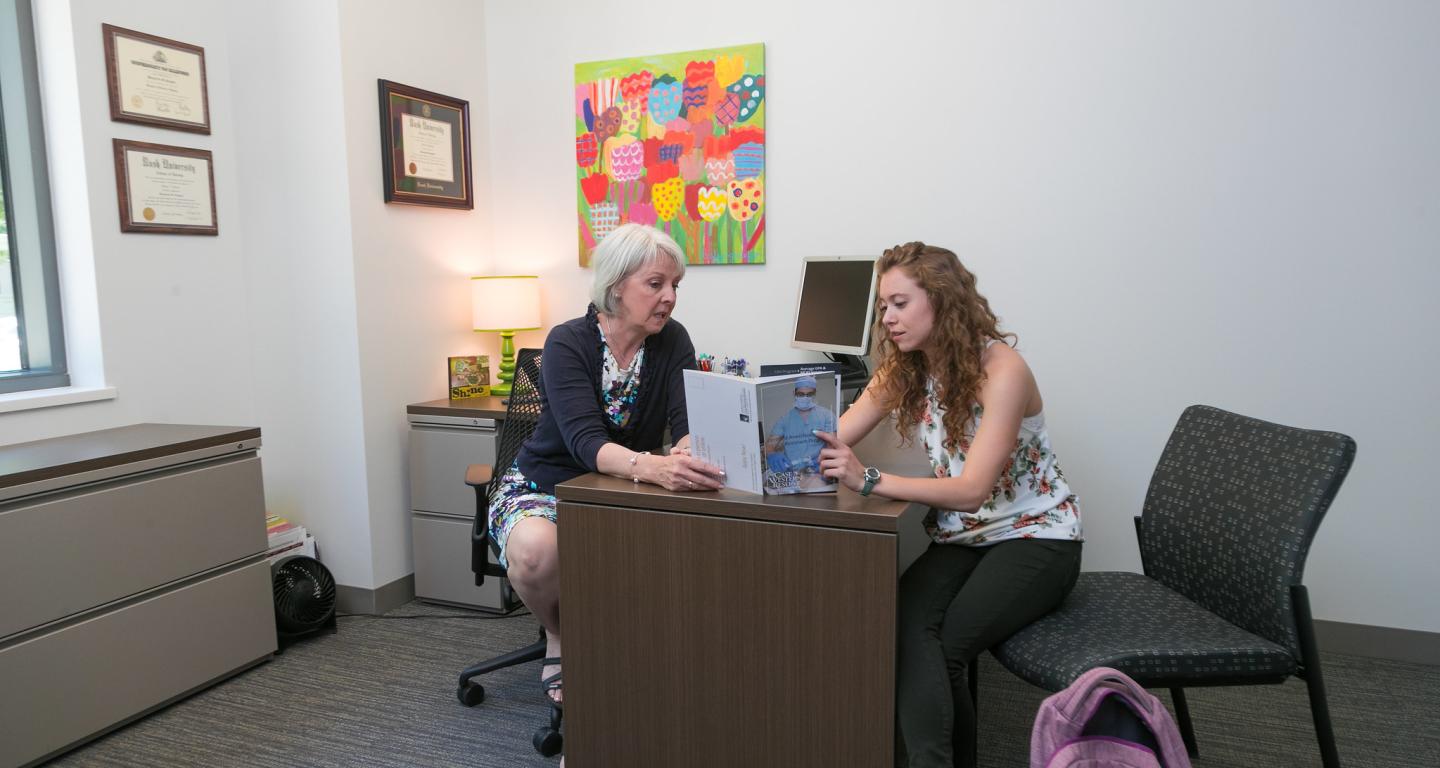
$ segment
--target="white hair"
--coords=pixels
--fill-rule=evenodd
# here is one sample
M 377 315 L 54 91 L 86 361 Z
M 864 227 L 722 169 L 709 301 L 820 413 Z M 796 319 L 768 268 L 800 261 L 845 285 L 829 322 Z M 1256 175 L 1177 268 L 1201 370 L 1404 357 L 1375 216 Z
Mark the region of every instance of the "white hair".
M 591 301 L 602 312 L 614 315 L 616 307 L 615 287 L 643 267 L 646 263 L 663 255 L 673 259 L 682 278 L 686 268 L 686 259 L 678 244 L 666 233 L 653 227 L 636 223 L 629 223 L 619 227 L 606 236 L 592 253 L 591 263 L 594 269 L 594 277 L 590 294 Z

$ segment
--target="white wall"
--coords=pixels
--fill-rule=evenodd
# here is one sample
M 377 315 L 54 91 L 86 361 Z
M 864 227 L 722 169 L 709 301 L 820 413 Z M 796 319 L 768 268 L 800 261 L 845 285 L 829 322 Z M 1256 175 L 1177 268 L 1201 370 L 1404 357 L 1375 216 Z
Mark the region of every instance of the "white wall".
M 1360 442 L 1359 460 L 1318 538 L 1308 572 L 1318 618 L 1440 632 L 1426 532 L 1428 461 L 1440 418 L 1431 402 L 1440 210 L 1440 109 L 1428 76 L 1440 68 L 1440 53 L 1425 37 L 1440 21 L 1440 6 L 1427 3 L 990 3 L 790 4 L 735 1 L 723 15 L 679 5 L 636 23 L 632 4 L 444 2 L 422 42 L 389 31 L 394 7 L 376 2 L 37 2 L 45 70 L 70 81 L 47 98 L 52 162 L 67 293 L 96 303 L 69 307 L 78 367 L 119 390 L 117 400 L 0 415 L 0 444 L 146 421 L 257 424 L 264 430 L 267 503 L 316 530 L 341 584 L 374 589 L 408 573 L 403 405 L 443 396 L 445 355 L 496 352 L 496 340 L 465 332 L 468 274 L 533 270 L 543 276 L 548 323 L 580 313 L 590 273 L 576 267 L 571 146 L 573 65 L 581 61 L 754 42 L 768 45 L 768 265 L 692 269 L 678 311 L 702 351 L 766 362 L 804 358 L 784 342 L 801 257 L 814 254 L 872 253 L 910 238 L 951 246 L 968 261 L 1042 380 L 1055 439 L 1086 505 L 1089 568 L 1137 568 L 1130 528 L 1161 445 L 1183 406 L 1202 401 L 1286 423 L 1346 431 Z M 478 209 L 471 213 L 380 205 L 376 79 L 381 76 L 471 101 Z M 203 137 L 109 121 L 99 24 L 104 21 L 204 46 L 214 134 Z M 214 151 L 219 238 L 120 234 L 109 140 L 119 136 Z M 539 332 L 519 335 L 518 346 L 540 344 Z
M 191 10 L 191 3 L 169 0 L 119 6 L 97 0 L 75 0 L 70 3 L 35 3 L 42 75 L 59 79 L 43 93 L 48 121 L 57 128 L 47 131 L 60 258 L 65 264 L 65 307 L 71 364 L 82 383 L 112 385 L 119 395 L 113 400 L 0 415 L 0 442 L 12 443 L 144 421 L 249 425 L 256 416 L 243 271 L 243 244 L 237 195 L 236 140 L 230 90 L 231 70 L 224 29 L 213 14 Z M 101 29 L 102 21 L 190 42 L 206 48 L 213 133 L 206 136 L 110 121 Z M 220 236 L 212 237 L 120 233 L 111 138 L 124 138 L 212 150 Z
M 1440 275 L 1440 107 L 1432 82 L 1440 57 L 1428 34 L 1440 26 L 1440 6 L 1422 2 L 1333 3 L 937 2 L 799 4 L 736 0 L 718 14 L 707 6 L 675 5 L 639 20 L 633 3 L 503 2 L 486 4 L 494 234 L 497 253 L 527 253 L 544 278 L 550 324 L 580 314 L 590 273 L 576 268 L 572 155 L 573 66 L 576 62 L 756 42 L 767 44 L 767 265 L 691 268 L 677 312 L 701 350 L 766 362 L 804 358 L 785 343 L 800 259 L 807 255 L 869 253 L 912 238 L 952 247 L 971 266 L 1041 381 L 1054 438 L 1086 513 L 1088 569 L 1138 569 L 1131 524 L 1164 441 L 1184 406 L 1202 402 L 1288 424 L 1347 432 L 1359 441 L 1359 459 L 1317 539 L 1306 576 L 1318 618 L 1440 632 L 1429 527 L 1429 464 L 1440 419 L 1432 400 Z
M 116 400 L 0 415 L 0 443 L 18 442 L 144 421 L 260 425 L 268 507 L 312 527 L 322 544 L 341 584 L 375 587 L 360 401 L 357 327 L 348 210 L 349 183 L 340 82 L 338 14 L 334 3 L 251 2 L 242 8 L 228 3 L 157 0 L 120 5 L 92 0 L 36 3 L 70 358 L 81 384 L 115 386 Z M 204 136 L 110 121 L 100 25 L 105 22 L 195 44 L 205 49 L 212 134 Z M 112 136 L 209 149 L 213 154 L 219 237 L 122 234 L 118 228 Z
M 484 62 L 475 41 L 483 32 L 483 7 L 460 1 L 429 3 L 436 16 L 450 21 L 415 36 L 394 34 L 394 5 L 375 1 L 229 5 L 229 22 L 237 54 L 237 102 L 243 102 L 241 155 L 253 171 L 245 176 L 248 287 L 251 299 L 262 427 L 266 436 L 267 504 L 313 529 L 339 583 L 373 590 L 413 572 L 408 520 L 406 404 L 444 397 L 446 356 L 494 352 L 469 327 L 469 275 L 481 272 L 488 250 L 485 208 L 471 212 L 384 204 L 380 158 L 377 77 L 469 100 L 476 125 L 485 125 Z
M 376 587 L 369 513 L 366 443 L 360 417 L 362 397 L 349 191 L 352 176 L 347 157 L 338 10 L 335 2 L 292 3 L 268 0 L 223 6 L 221 13 L 232 46 L 238 159 L 245 244 L 245 288 L 252 322 L 247 342 L 255 358 L 254 388 L 263 440 L 267 507 L 311 529 L 339 584 Z
M 357 384 L 363 399 L 358 417 L 363 426 L 374 586 L 382 586 L 413 572 L 409 524 L 406 404 L 445 397 L 447 356 L 487 353 L 498 361 L 498 338 L 471 332 L 470 275 L 484 274 L 493 259 L 487 224 L 489 191 L 481 180 L 473 185 L 476 198 L 483 201 L 473 212 L 383 203 L 377 79 L 381 78 L 469 101 L 476 178 L 488 178 L 485 147 L 488 110 L 483 5 L 462 0 L 438 0 L 426 3 L 426 15 L 443 23 L 425 23 L 422 34 L 396 34 L 396 4 L 379 0 L 348 0 L 339 6 L 346 153 L 350 173 L 349 204 L 359 347 Z
M 469 332 L 468 276 L 489 270 L 488 208 L 467 212 L 383 205 L 375 79 L 382 77 L 471 100 L 477 170 L 485 175 L 483 6 L 457 1 L 430 4 L 446 23 L 417 36 L 394 36 L 394 5 L 378 2 L 151 2 L 124 4 L 77 0 L 37 4 L 52 127 L 49 131 L 72 363 L 88 384 L 114 386 L 117 399 L 0 415 L 0 445 L 145 421 L 260 425 L 263 433 L 267 507 L 311 528 L 340 584 L 370 589 L 388 584 L 412 572 L 407 513 L 405 404 L 445 396 L 445 356 L 498 352 L 498 340 Z M 213 133 L 201 136 L 110 121 L 100 32 L 102 21 L 204 47 Z M 111 136 L 211 149 L 221 236 L 213 238 L 121 234 L 117 222 Z

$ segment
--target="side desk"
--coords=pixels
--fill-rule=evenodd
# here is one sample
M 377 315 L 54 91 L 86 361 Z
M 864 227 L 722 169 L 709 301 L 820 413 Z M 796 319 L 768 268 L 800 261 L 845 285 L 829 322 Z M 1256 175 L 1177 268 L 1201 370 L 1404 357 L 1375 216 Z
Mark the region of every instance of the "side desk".
M 773 765 L 871 768 L 893 762 L 894 672 L 898 534 L 907 504 L 853 493 L 760 496 L 737 491 L 678 493 L 593 473 L 557 486 L 565 649 L 566 753 L 570 768 Z
M 486 578 L 484 586 L 476 587 L 471 569 L 471 530 L 475 513 L 475 493 L 464 481 L 467 465 L 475 463 L 494 463 L 499 429 L 505 415 L 505 401 L 499 397 L 481 397 L 456 400 L 443 399 L 408 405 L 409 437 L 410 509 L 416 597 L 427 602 L 454 605 L 504 613 L 518 605 L 506 579 Z
M 269 658 L 278 645 L 266 541 L 259 428 L 139 424 L 0 448 L 0 707 L 0 768 L 33 765 Z

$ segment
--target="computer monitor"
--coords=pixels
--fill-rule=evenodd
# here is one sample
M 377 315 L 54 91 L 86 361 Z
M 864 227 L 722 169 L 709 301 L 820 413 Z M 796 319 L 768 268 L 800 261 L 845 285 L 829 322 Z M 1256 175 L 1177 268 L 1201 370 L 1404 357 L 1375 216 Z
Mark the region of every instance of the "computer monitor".
M 875 300 L 874 257 L 848 256 L 808 257 L 804 259 L 792 337 L 792 347 L 831 353 L 849 369 L 858 369 L 859 376 L 864 377 L 864 366 L 859 357 L 869 352 L 869 338 Z M 857 371 L 847 371 L 847 378 L 854 379 Z

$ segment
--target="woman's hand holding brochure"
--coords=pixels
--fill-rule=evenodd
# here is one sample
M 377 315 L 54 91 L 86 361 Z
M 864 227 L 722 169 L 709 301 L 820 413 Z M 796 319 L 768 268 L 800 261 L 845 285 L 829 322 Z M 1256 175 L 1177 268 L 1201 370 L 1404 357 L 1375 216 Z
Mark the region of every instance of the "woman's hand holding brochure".
M 668 490 L 677 492 L 718 490 L 724 487 L 725 472 L 719 467 L 692 456 L 678 449 L 665 456 L 646 455 L 637 463 L 637 467 L 643 474 L 639 479 L 656 484 Z
M 846 487 L 858 493 L 863 486 L 865 468 L 855 455 L 851 447 L 841 442 L 836 434 L 819 431 L 813 433 L 827 446 L 820 451 L 820 467 L 823 475 L 828 478 L 833 478 Z

